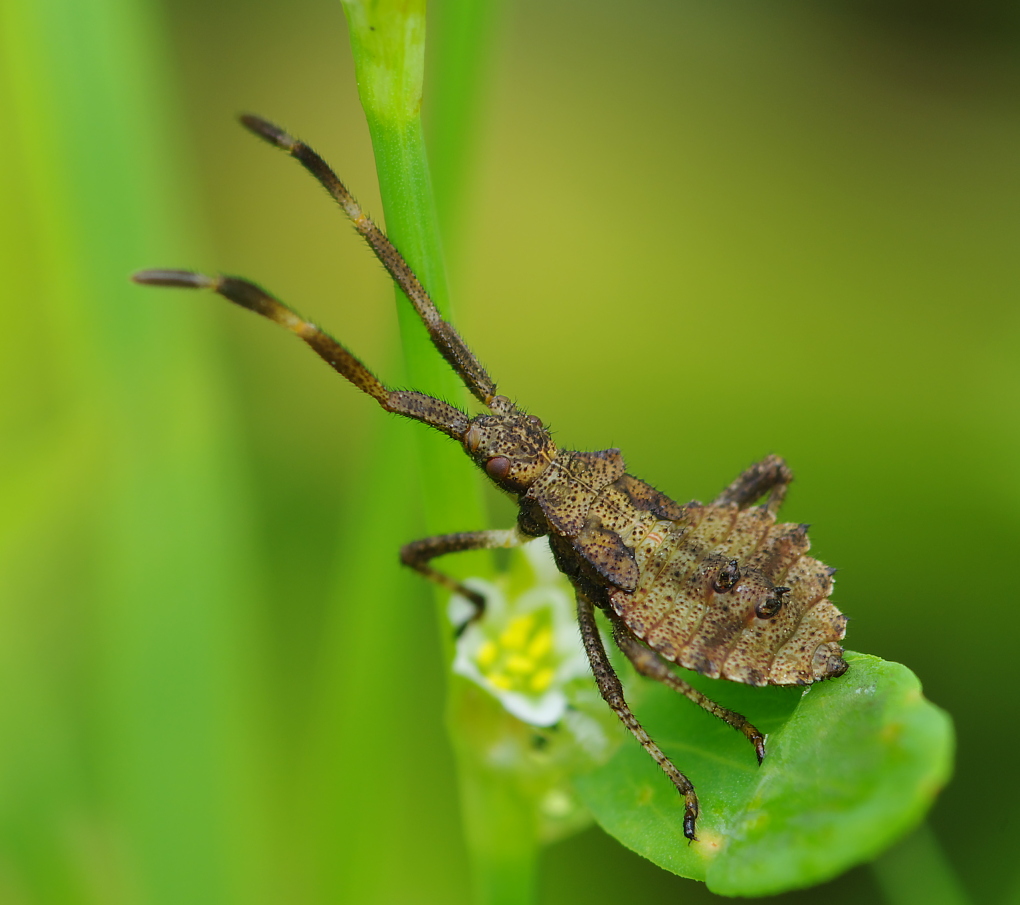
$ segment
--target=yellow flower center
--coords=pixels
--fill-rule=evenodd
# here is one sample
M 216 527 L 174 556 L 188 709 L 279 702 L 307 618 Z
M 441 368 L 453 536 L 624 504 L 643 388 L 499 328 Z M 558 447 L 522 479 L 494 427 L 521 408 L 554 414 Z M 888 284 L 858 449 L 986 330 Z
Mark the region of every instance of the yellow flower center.
M 556 670 L 553 655 L 553 633 L 550 613 L 543 610 L 514 617 L 497 638 L 485 641 L 476 654 L 476 663 L 480 671 L 490 684 L 501 691 L 512 691 L 530 695 L 540 695 L 552 685 Z

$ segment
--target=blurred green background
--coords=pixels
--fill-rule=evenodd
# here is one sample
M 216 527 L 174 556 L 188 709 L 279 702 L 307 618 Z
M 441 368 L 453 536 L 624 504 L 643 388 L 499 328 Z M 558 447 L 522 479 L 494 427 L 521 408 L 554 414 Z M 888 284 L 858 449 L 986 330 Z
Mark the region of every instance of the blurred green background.
M 470 897 L 452 759 L 443 728 L 443 663 L 427 589 L 402 575 L 396 601 L 344 585 L 351 556 L 378 555 L 379 569 L 396 571 L 396 545 L 423 532 L 414 461 L 392 477 L 408 486 L 407 506 L 368 538 L 356 517 L 372 496 L 362 483 L 386 417 L 275 328 L 208 298 L 132 287 L 126 276 L 139 267 L 187 267 L 249 275 L 333 331 L 385 377 L 399 382 L 391 288 L 378 265 L 305 174 L 243 133 L 234 116 L 254 110 L 307 139 L 335 165 L 370 212 L 381 209 L 340 6 L 335 0 L 241 3 L 234 0 L 4 0 L 0 6 L 0 278 L 4 287 L 0 375 L 0 903 L 457 903 Z M 973 902 L 1020 902 L 1016 707 L 1010 687 L 1020 620 L 1015 585 L 1020 494 L 1020 266 L 1020 16 L 1012 4 L 849 4 L 524 0 L 499 6 L 466 193 L 444 214 L 457 325 L 505 390 L 541 416 L 574 449 L 623 448 L 630 470 L 680 500 L 710 498 L 748 464 L 772 450 L 785 456 L 798 476 L 783 517 L 811 523 L 815 553 L 840 568 L 836 602 L 851 617 L 848 646 L 908 664 L 958 725 L 958 772 L 931 812 L 930 829 Z M 660 872 L 593 828 L 543 853 L 539 901 L 715 899 L 699 885 Z M 779 902 L 882 900 L 912 868 L 911 841 L 879 863 Z M 513 510 L 493 497 L 492 524 L 509 525 Z M 386 433 L 408 444 L 416 425 Z

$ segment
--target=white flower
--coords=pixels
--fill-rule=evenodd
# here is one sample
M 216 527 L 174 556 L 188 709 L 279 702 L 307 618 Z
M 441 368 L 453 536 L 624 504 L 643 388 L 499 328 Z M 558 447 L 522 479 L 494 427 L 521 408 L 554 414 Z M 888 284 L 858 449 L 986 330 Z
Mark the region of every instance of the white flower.
M 577 629 L 572 590 L 564 577 L 558 572 L 546 541 L 541 539 L 526 544 L 523 550 L 533 578 L 523 592 L 516 594 L 509 590 L 515 576 L 501 576 L 494 582 L 471 578 L 464 583 L 485 596 L 486 607 L 483 618 L 469 624 L 457 642 L 453 671 L 472 680 L 498 699 L 506 710 L 519 719 L 534 726 L 547 727 L 560 722 L 568 708 L 567 682 L 589 674 L 589 666 Z M 473 609 L 464 598 L 453 597 L 450 607 L 450 621 L 459 626 Z

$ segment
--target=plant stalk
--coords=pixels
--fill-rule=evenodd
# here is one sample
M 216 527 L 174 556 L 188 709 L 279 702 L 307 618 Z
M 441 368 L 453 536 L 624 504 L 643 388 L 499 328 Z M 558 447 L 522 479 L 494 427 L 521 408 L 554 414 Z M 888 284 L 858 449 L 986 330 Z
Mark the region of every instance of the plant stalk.
M 449 297 L 436 205 L 431 183 L 420 115 L 424 69 L 425 8 L 424 0 L 377 0 L 373 2 L 344 1 L 344 10 L 348 20 L 360 94 L 373 143 L 388 235 L 415 271 L 440 310 L 449 318 Z M 449 727 L 458 757 L 463 813 L 478 905 L 526 905 L 533 900 L 536 850 L 532 807 L 518 792 L 482 767 L 484 753 L 457 741 L 458 723 L 453 715 L 463 711 L 467 682 L 451 676 L 448 686 Z M 419 445 L 426 524 L 431 533 L 462 530 L 486 524 L 477 478 L 455 446 L 422 432 Z M 434 395 L 463 403 L 467 395 L 459 380 L 433 348 L 412 308 L 398 288 L 395 292 L 410 385 Z M 446 662 L 452 661 L 453 637 L 443 612 L 446 600 L 439 602 L 441 631 Z M 474 574 L 492 569 L 478 570 L 478 556 L 472 560 Z M 447 179 L 446 191 L 456 192 Z

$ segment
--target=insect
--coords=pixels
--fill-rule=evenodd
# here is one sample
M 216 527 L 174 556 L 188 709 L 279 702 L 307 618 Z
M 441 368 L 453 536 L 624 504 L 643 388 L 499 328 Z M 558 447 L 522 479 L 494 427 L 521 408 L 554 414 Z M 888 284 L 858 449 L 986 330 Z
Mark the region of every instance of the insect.
M 783 459 L 771 455 L 746 470 L 710 504 L 680 504 L 627 472 L 619 449 L 585 452 L 559 449 L 539 418 L 526 413 L 504 396 L 452 325 L 443 319 L 415 274 L 381 229 L 370 220 L 326 162 L 307 145 L 259 117 L 245 115 L 240 120 L 252 133 L 296 158 L 335 199 L 417 311 L 433 343 L 486 412 L 473 416 L 446 402 L 417 391 L 390 390 L 347 348 L 253 283 L 238 278 L 172 270 L 146 270 L 132 277 L 141 284 L 208 289 L 294 332 L 339 373 L 386 410 L 429 425 L 454 439 L 497 486 L 516 498 L 520 510 L 514 529 L 478 530 L 425 538 L 403 546 L 400 561 L 434 582 L 470 600 L 479 619 L 485 608 L 484 598 L 430 565 L 437 556 L 467 550 L 512 547 L 547 536 L 557 565 L 575 587 L 580 635 L 602 697 L 676 787 L 684 802 L 683 833 L 693 843 L 700 806 L 693 785 L 653 741 L 629 708 L 596 624 L 596 607 L 607 615 L 615 642 L 640 674 L 665 684 L 741 732 L 753 745 L 760 764 L 765 754 L 764 736 L 744 717 L 719 705 L 681 679 L 670 667 L 671 662 L 708 676 L 755 685 L 804 685 L 843 674 L 847 668 L 840 642 L 847 620 L 830 601 L 834 570 L 808 556 L 807 526 L 775 522 L 792 476 Z

